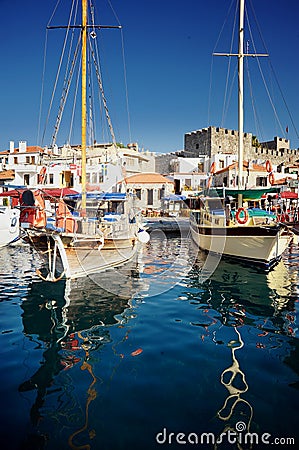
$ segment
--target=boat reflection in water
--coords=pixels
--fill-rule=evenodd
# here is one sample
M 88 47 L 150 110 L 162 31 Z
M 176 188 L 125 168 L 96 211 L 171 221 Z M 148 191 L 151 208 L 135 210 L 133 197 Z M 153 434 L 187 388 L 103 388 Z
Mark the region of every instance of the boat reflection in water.
M 189 299 L 194 305 L 199 299 L 198 308 L 205 319 L 196 324 L 204 330 L 201 336 L 202 341 L 213 343 L 217 346 L 222 345 L 221 360 L 226 362 L 219 379 L 225 389 L 223 402 L 219 406 L 216 416 L 223 425 L 216 425 L 218 441 L 214 448 L 226 448 L 228 432 L 232 432 L 231 439 L 238 435 L 241 442 L 234 441 L 235 448 L 249 448 L 248 444 L 258 444 L 258 438 L 254 433 L 260 432 L 259 418 L 254 418 L 254 401 L 257 383 L 263 379 L 263 370 L 273 362 L 274 355 L 278 354 L 280 359 L 288 364 L 290 347 L 292 352 L 298 351 L 294 345 L 296 335 L 295 320 L 295 302 L 298 298 L 292 291 L 292 279 L 284 262 L 280 261 L 278 265 L 267 273 L 257 268 L 216 259 L 214 265 L 209 254 L 211 269 L 208 273 L 204 254 L 200 254 L 189 278 Z M 261 357 L 263 365 L 259 368 L 256 364 Z M 259 357 L 252 355 L 261 352 Z
M 38 431 L 43 409 L 47 406 L 47 416 L 53 416 L 60 425 L 68 428 L 70 421 L 72 425 L 67 444 L 72 448 L 77 448 L 72 440 L 92 439 L 92 430 L 85 435 L 88 425 L 90 403 L 97 397 L 97 378 L 93 371 L 93 363 L 98 357 L 105 345 L 112 343 L 110 332 L 111 327 L 119 324 L 119 328 L 123 328 L 132 316 L 131 301 L 140 283 L 138 272 L 135 266 L 119 269 L 117 278 L 114 270 L 106 272 L 98 276 L 87 277 L 74 280 L 61 281 L 55 284 L 38 281 L 31 284 L 28 296 L 21 306 L 23 310 L 22 318 L 24 333 L 32 342 L 44 343 L 42 360 L 37 370 L 19 386 L 19 391 L 24 395 L 29 391 L 36 391 L 36 395 L 30 410 L 30 416 L 32 428 L 23 449 L 43 448 L 48 439 L 47 432 L 42 433 Z M 65 380 L 63 374 L 71 368 L 76 369 L 76 366 L 85 373 L 86 404 L 78 406 L 78 401 L 73 393 L 76 389 L 75 380 L 77 376 L 69 373 Z M 114 353 L 119 365 L 122 355 L 117 354 L 114 341 Z M 53 394 L 58 394 L 58 405 L 53 405 Z M 115 294 L 116 289 L 120 290 L 119 279 L 124 283 L 119 294 Z M 81 448 L 90 448 L 87 444 Z M 107 286 L 109 291 L 105 290 L 103 286 Z M 56 380 L 60 374 L 60 382 Z M 126 339 L 125 335 L 119 339 Z
M 249 321 L 244 312 L 251 313 L 267 317 L 279 322 L 281 318 L 279 312 L 286 307 L 290 297 L 292 283 L 290 277 L 288 270 L 285 264 L 282 260 L 271 270 L 267 272 L 257 267 L 246 264 L 229 262 L 228 260 L 219 260 L 218 256 L 209 255 L 209 265 L 203 264 L 205 260 L 205 255 L 201 253 L 190 277 L 193 282 L 202 284 L 205 288 L 205 295 L 211 298 L 206 300 L 210 305 L 222 314 L 222 319 L 223 324 L 232 325 L 241 325 Z M 213 289 L 213 296 L 209 295 Z

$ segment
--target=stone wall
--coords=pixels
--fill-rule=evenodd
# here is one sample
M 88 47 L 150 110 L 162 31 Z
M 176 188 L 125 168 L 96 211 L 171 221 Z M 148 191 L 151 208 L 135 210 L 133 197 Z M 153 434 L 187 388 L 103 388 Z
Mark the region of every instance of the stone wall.
M 174 168 L 173 164 L 171 162 L 178 159 L 178 155 L 175 153 L 169 153 L 165 154 L 156 154 L 155 161 L 155 172 L 158 173 L 163 174 L 167 174 L 175 171 Z
M 237 154 L 238 146 L 238 132 L 234 130 L 230 130 L 217 127 L 210 127 L 185 134 L 185 152 L 190 156 L 198 157 L 200 155 L 207 155 L 210 157 L 218 153 L 232 153 Z M 252 143 L 252 133 L 244 133 L 244 158 L 251 149 Z
M 203 155 L 210 157 L 219 153 L 231 153 L 237 155 L 238 147 L 238 131 L 215 127 L 210 127 L 190 132 L 185 134 L 184 155 L 190 157 L 197 157 Z M 256 147 L 252 145 L 252 133 L 244 133 L 244 159 L 249 160 L 271 160 L 273 164 L 292 163 L 299 159 L 299 149 L 295 150 L 290 150 L 290 141 L 287 139 L 276 137 L 271 141 L 261 143 Z

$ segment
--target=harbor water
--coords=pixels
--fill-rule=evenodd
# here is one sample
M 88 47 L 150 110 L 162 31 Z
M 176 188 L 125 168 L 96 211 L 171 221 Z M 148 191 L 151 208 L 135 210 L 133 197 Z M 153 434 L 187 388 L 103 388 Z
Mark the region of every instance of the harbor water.
M 0 269 L 1 407 L 1 448 L 34 450 L 39 449 L 59 450 L 76 449 L 113 450 L 171 448 L 265 448 L 274 443 L 281 448 L 298 448 L 299 363 L 298 318 L 299 280 L 298 276 L 299 248 L 293 245 L 277 266 L 269 272 L 196 253 L 188 237 L 167 237 L 160 231 L 152 232 L 150 241 L 129 266 L 70 282 L 48 283 L 40 280 L 35 273 L 39 263 L 35 254 L 27 246 L 17 246 L 1 249 Z

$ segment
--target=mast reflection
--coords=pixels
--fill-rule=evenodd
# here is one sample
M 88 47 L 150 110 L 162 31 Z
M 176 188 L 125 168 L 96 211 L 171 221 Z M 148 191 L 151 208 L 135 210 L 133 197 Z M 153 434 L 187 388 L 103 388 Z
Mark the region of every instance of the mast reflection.
M 129 313 L 131 302 L 141 282 L 135 267 L 126 276 L 126 283 L 122 285 L 120 295 L 107 291 L 103 288 L 107 283 L 111 286 L 113 278 L 115 283 L 115 273 L 106 273 L 100 276 L 56 283 L 55 284 L 39 281 L 32 283 L 27 297 L 21 305 L 23 310 L 22 318 L 24 335 L 32 342 L 37 344 L 36 348 L 43 349 L 42 360 L 37 370 L 19 386 L 19 392 L 36 391 L 36 396 L 30 408 L 30 416 L 32 428 L 24 448 L 32 450 L 32 442 L 38 441 L 40 445 L 46 445 L 48 435 L 39 433 L 38 427 L 42 418 L 43 409 L 51 394 L 56 393 L 60 399 L 60 408 L 66 408 L 62 415 L 69 414 L 76 415 L 77 428 L 70 434 L 68 443 L 71 448 L 77 448 L 75 442 L 80 434 L 80 440 L 89 440 L 93 438 L 93 432 L 86 433 L 88 426 L 90 404 L 97 396 L 97 386 L 98 376 L 94 373 L 93 360 L 93 354 L 98 355 L 98 349 L 112 342 L 110 328 L 114 325 L 126 323 L 129 319 Z M 64 387 L 60 382 L 55 389 L 55 378 L 66 371 L 71 375 L 70 369 L 77 368 L 86 373 L 86 403 L 84 407 L 79 409 L 84 417 L 79 420 L 78 412 L 70 411 L 75 407 L 76 399 L 71 400 L 72 406 L 67 404 L 70 400 L 75 381 L 68 375 L 68 381 Z M 119 355 L 119 365 L 122 359 Z

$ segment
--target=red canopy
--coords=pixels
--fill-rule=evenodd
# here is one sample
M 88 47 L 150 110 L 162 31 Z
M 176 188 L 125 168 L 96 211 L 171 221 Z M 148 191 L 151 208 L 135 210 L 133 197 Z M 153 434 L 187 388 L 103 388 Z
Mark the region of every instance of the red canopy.
M 287 191 L 285 191 L 280 193 L 280 197 L 286 199 L 296 199 L 298 198 L 298 194 L 295 192 Z
M 40 189 L 40 190 L 43 194 L 44 193 L 46 198 L 52 198 L 52 197 L 56 198 L 63 197 L 67 195 L 74 195 L 78 194 L 78 192 L 70 188 L 55 188 L 51 189 L 49 188 Z M 0 197 L 17 197 L 21 196 L 25 189 L 15 189 L 11 190 L 8 190 L 10 191 L 0 193 Z
M 19 197 L 19 195 L 21 195 L 24 190 L 25 189 L 19 189 L 21 190 L 12 189 L 14 190 L 10 190 L 5 192 L 0 193 L 0 197 Z

